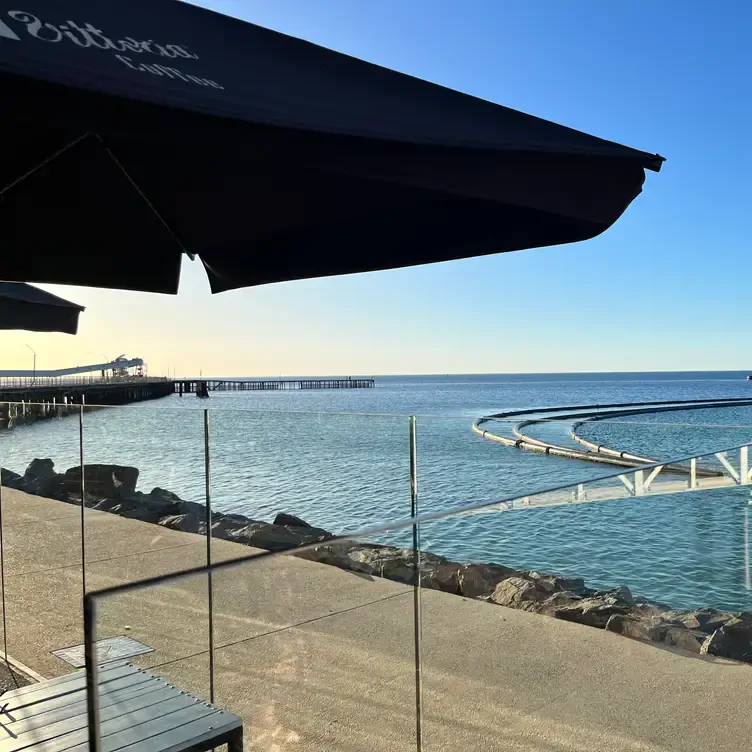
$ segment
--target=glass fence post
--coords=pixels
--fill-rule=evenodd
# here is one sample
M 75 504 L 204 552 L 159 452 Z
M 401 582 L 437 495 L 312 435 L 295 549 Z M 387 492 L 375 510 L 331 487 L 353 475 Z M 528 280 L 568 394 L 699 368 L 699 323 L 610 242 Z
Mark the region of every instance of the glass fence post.
M 86 557 L 85 534 L 85 520 L 84 516 L 85 506 L 85 488 L 84 455 L 84 420 L 85 398 L 82 398 L 82 402 L 79 408 L 79 444 L 80 478 L 80 495 L 81 499 L 80 518 L 81 546 L 82 568 L 82 595 L 85 599 L 86 593 Z
M 215 678 L 214 653 L 213 593 L 212 562 L 212 520 L 210 474 L 210 448 L 209 425 L 209 410 L 204 408 L 204 450 L 205 472 L 205 507 L 206 563 L 209 568 L 207 575 L 208 599 L 208 630 L 209 652 L 209 686 L 210 702 L 214 703 L 215 690 L 214 685 Z
M 3 648 L 6 663 L 8 663 L 7 630 L 6 586 L 5 575 L 5 551 L 3 535 L 3 510 L 2 477 L 0 469 L 0 590 L 2 610 Z M 8 411 L 10 409 L 8 404 Z
M 416 752 L 422 752 L 422 710 L 421 639 L 422 635 L 421 622 L 421 595 L 420 591 L 421 577 L 419 524 L 413 524 L 412 529 L 414 580 L 413 594 L 414 598 L 414 635 L 415 671 L 416 737 Z M 416 519 L 418 515 L 418 491 L 416 417 L 410 416 L 409 421 L 411 518 Z
M 101 742 L 99 697 L 99 668 L 96 651 L 96 596 L 92 595 L 84 598 L 83 606 L 84 620 L 84 648 L 85 670 L 87 718 L 89 737 L 89 752 L 101 752 L 102 747 Z

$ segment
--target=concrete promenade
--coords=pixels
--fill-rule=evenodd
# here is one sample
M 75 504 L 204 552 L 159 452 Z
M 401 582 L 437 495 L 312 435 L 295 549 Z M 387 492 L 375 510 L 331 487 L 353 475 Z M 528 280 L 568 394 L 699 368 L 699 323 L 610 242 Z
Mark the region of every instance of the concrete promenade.
M 748 749 L 752 735 L 752 667 L 715 659 L 703 659 L 586 627 L 432 591 L 423 591 L 424 750 L 520 750 L 540 752 L 643 751 L 710 749 L 720 752 Z M 297 750 L 414 750 L 413 591 L 408 587 L 283 555 L 215 574 L 216 703 L 244 717 L 248 749 L 281 752 Z M 2 489 L 9 655 L 48 677 L 72 670 L 49 651 L 82 643 L 81 596 L 80 508 Z M 126 634 L 156 649 L 134 661 L 209 699 L 207 579 L 204 575 L 113 598 L 100 604 L 99 638 Z M 205 561 L 205 538 L 86 509 L 87 585 L 90 590 L 199 565 Z M 252 549 L 219 539 L 213 545 L 215 561 L 249 554 Z

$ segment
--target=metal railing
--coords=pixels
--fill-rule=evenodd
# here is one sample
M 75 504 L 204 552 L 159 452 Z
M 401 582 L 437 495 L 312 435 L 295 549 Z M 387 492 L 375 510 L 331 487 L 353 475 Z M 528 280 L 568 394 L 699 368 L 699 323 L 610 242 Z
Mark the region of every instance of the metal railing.
M 126 376 L 109 376 L 103 377 L 96 375 L 88 376 L 64 377 L 6 377 L 0 378 L 0 390 L 24 390 L 32 388 L 56 388 L 106 385 L 171 381 L 168 378 L 130 375 Z

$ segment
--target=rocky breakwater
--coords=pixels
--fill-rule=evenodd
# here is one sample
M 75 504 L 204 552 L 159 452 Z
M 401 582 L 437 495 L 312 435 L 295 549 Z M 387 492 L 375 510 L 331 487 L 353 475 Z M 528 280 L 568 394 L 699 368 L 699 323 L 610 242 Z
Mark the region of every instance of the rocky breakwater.
M 240 514 L 212 513 L 211 536 L 275 552 L 287 551 L 301 558 L 369 576 L 385 578 L 410 585 L 420 581 L 421 586 L 506 607 L 528 611 L 699 654 L 716 656 L 752 663 L 752 613 L 731 614 L 708 608 L 693 610 L 673 609 L 633 595 L 626 586 L 602 591 L 587 587 L 582 579 L 517 569 L 494 563 L 462 563 L 428 552 L 414 553 L 412 549 L 342 539 L 289 513 L 279 513 L 272 523 L 252 519 Z M 176 493 L 157 487 L 146 493 L 137 490 L 138 468 L 100 464 L 84 466 L 86 507 L 160 525 L 173 530 L 206 535 L 207 525 L 205 505 L 181 499 Z M 29 493 L 81 505 L 81 466 L 57 474 L 52 459 L 34 459 L 23 475 L 2 468 L 2 485 Z

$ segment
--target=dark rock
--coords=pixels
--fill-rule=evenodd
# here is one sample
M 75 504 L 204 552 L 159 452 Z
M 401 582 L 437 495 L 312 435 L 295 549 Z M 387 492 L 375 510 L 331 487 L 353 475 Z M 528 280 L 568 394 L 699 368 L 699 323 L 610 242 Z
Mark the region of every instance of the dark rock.
M 630 590 L 625 586 L 620 586 L 620 587 L 604 591 L 598 591 L 593 594 L 602 597 L 616 600 L 621 603 L 632 605 L 635 605 L 635 600 Z
M 708 634 L 712 634 L 717 629 L 721 627 L 731 620 L 732 616 L 730 614 L 710 608 L 704 608 L 693 611 L 693 616 L 699 623 L 698 629 Z
M 621 614 L 616 613 L 611 615 L 605 625 L 605 630 L 628 637 L 636 639 L 652 640 L 650 626 L 643 621 Z
M 140 470 L 134 467 L 102 464 L 86 464 L 84 468 L 85 487 L 94 495 L 111 498 L 123 498 L 134 495 Z M 80 487 L 81 473 L 81 467 L 77 466 L 66 470 L 64 477 L 66 488 L 73 491 Z
M 421 586 L 454 594 L 459 594 L 459 573 L 460 565 L 452 562 L 443 557 L 426 552 L 418 552 L 417 561 Z M 416 583 L 415 563 L 416 559 L 415 552 L 411 549 L 393 549 L 389 547 L 384 547 L 381 557 L 381 571 L 374 573 L 385 578 L 411 585 Z
M 569 591 L 557 591 L 548 597 L 536 610 L 540 613 L 553 616 L 558 608 L 571 605 L 583 599 L 580 594 Z
M 54 470 L 54 463 L 50 458 L 44 459 L 35 458 L 26 469 L 22 482 L 16 480 L 16 487 L 30 494 L 50 498 L 65 499 L 67 494 L 62 475 L 57 474 Z
M 104 510 L 129 519 L 134 519 L 145 522 L 157 523 L 162 515 L 160 510 L 148 505 L 145 505 L 131 499 L 107 499 L 110 503 L 109 508 Z
M 254 521 L 242 515 L 230 514 L 232 515 L 224 515 L 218 519 L 213 518 L 212 523 L 212 536 L 219 538 L 228 539 L 231 532 L 239 530 L 245 527 Z
M 538 606 L 549 597 L 550 592 L 542 588 L 533 580 L 513 576 L 498 583 L 490 597 L 491 601 L 499 605 L 525 610 L 537 610 Z
M 745 612 L 733 617 L 707 637 L 700 650 L 702 655 L 714 655 L 741 661 L 752 662 L 752 614 Z
M 22 490 L 30 494 L 53 499 L 62 499 L 66 497 L 66 490 L 61 476 L 56 476 L 51 478 L 43 477 L 31 477 L 27 478 L 23 486 Z
M 416 560 L 413 550 L 373 544 L 364 544 L 345 541 L 312 547 L 295 555 L 308 560 L 339 567 L 346 570 L 384 578 L 410 585 L 416 582 Z M 421 551 L 417 559 L 420 576 L 421 586 L 454 594 L 459 594 L 459 576 L 461 565 L 450 561 L 443 557 Z
M 459 592 L 459 564 L 453 563 L 443 557 L 426 552 L 418 552 L 417 558 L 413 549 L 400 548 L 370 544 L 353 544 L 345 551 L 339 548 L 338 566 L 348 569 L 412 585 L 416 583 L 416 566 L 420 574 L 420 581 L 423 586 L 456 594 Z
M 122 507 L 122 500 L 106 498 L 98 500 L 91 504 L 91 508 L 99 511 L 112 512 L 115 507 Z M 78 497 L 78 501 L 80 504 L 80 497 Z
M 741 637 L 752 638 L 752 613 L 748 612 L 742 612 L 727 621 L 722 627 L 723 631 L 727 634 Z
M 459 576 L 461 565 L 452 562 L 445 564 L 438 564 L 421 570 L 421 586 L 452 594 L 459 594 L 460 590 L 459 583 Z
M 458 575 L 459 593 L 466 597 L 472 598 L 487 597 L 491 595 L 498 583 L 505 579 L 519 574 L 518 570 L 495 564 L 466 564 L 460 566 Z
M 25 474 L 26 477 L 51 478 L 58 476 L 54 469 L 54 463 L 52 459 L 46 458 L 47 459 L 34 458 L 26 469 Z
M 206 517 L 206 506 L 199 503 L 179 500 L 178 502 L 164 500 L 165 506 L 170 506 L 176 509 L 176 514 L 189 514 L 205 521 Z M 218 520 L 224 517 L 218 512 L 212 512 L 212 518 Z M 159 500 L 161 497 L 157 497 Z
M 273 551 L 282 551 L 325 540 L 313 527 L 310 531 L 303 529 L 294 530 L 287 527 L 260 522 L 251 522 L 244 527 L 227 531 L 222 537 L 251 546 Z
M 5 487 L 19 490 L 23 490 L 25 483 L 24 477 L 12 471 L 2 467 L 0 470 L 0 483 Z
M 194 533 L 203 533 L 205 529 L 205 525 L 203 521 L 193 515 L 187 514 L 175 515 L 165 517 L 159 520 L 158 524 L 167 528 L 183 532 Z
M 699 621 L 695 616 L 692 611 L 673 609 L 669 609 L 662 614 L 663 620 L 665 622 L 672 625 L 681 626 L 691 629 L 698 629 L 700 625 Z
M 693 611 L 683 610 L 667 610 L 662 615 L 664 621 L 693 630 L 698 630 L 710 635 L 716 630 L 733 618 L 730 614 L 709 608 L 704 608 Z
M 352 563 L 347 554 L 356 547 L 352 542 L 346 541 L 345 542 L 333 543 L 315 546 L 299 552 L 295 552 L 295 556 L 311 561 L 338 567 L 342 569 L 350 569 Z
M 415 563 L 413 550 L 372 544 L 364 544 L 360 545 L 352 545 L 345 553 L 343 562 L 344 568 L 409 584 L 415 584 Z
M 629 591 L 625 588 L 596 594 L 582 599 L 574 603 L 553 610 L 553 615 L 557 618 L 604 629 L 611 616 L 615 614 L 622 615 L 630 615 L 633 611 L 634 607 L 631 601 L 631 593 L 628 599 L 621 597 L 626 596 Z
M 168 490 L 158 487 L 154 487 L 148 495 L 148 496 L 155 499 L 160 499 L 166 502 L 178 503 L 184 500 L 176 494 Z
M 532 580 L 537 584 L 538 588 L 551 593 L 559 591 L 568 591 L 576 593 L 582 593 L 585 589 L 585 584 L 583 578 L 571 578 L 557 575 L 547 574 L 542 574 L 536 571 L 530 571 L 528 572 L 523 572 L 522 576 Z
M 691 652 L 699 654 L 702 646 L 708 638 L 706 634 L 700 631 L 678 627 L 672 627 L 670 626 L 661 631 L 661 641 L 666 644 Z
M 279 513 L 275 518 L 273 524 L 278 525 L 309 528 L 312 527 L 311 525 L 297 516 L 285 513 Z
M 230 532 L 236 531 L 246 526 L 251 520 L 238 521 L 237 522 L 224 518 L 212 521 L 212 536 L 217 538 L 226 539 L 228 538 Z
M 749 640 L 724 632 L 723 628 L 719 628 L 712 635 L 707 636 L 699 651 L 703 655 L 713 655 L 746 662 L 752 662 L 752 645 Z

